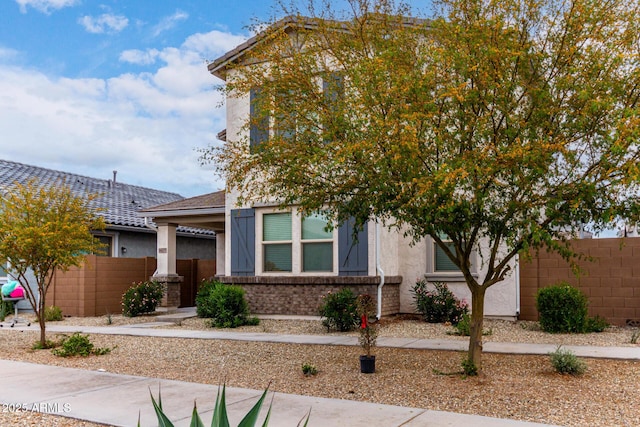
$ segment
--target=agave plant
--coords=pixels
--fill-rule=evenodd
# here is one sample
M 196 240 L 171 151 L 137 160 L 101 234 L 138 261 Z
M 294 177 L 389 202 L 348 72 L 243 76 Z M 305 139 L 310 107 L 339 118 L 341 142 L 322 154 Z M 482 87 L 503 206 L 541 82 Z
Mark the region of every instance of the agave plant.
M 211 424 L 211 427 L 230 427 L 226 408 L 225 391 L 227 386 L 223 384 L 221 392 L 219 386 Z M 243 418 L 238 425 L 238 427 L 252 427 L 256 426 L 261 408 L 268 392 L 268 387 L 257 402 Z M 157 403 L 150 390 L 152 403 L 158 420 L 159 427 L 174 427 L 174 425 L 163 411 L 162 406 L 161 393 L 159 389 L 158 399 Z M 190 427 L 205 427 L 197 411 L 195 400 L 190 425 Z M 270 416 L 271 410 L 271 403 L 270 405 L 267 414 L 262 424 L 263 427 L 267 427 Z M 309 419 L 309 413 L 297 424 L 300 426 L 306 427 Z M 138 427 L 140 427 L 140 414 L 138 420 Z

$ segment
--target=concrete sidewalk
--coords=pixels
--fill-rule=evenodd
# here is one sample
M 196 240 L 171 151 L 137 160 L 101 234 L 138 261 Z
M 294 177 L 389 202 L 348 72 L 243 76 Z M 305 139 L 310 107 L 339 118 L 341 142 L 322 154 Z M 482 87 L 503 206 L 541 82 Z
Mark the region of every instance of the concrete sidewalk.
M 87 334 L 109 334 L 135 336 L 149 336 L 165 338 L 215 339 L 285 343 L 331 345 L 358 345 L 358 337 L 354 336 L 324 335 L 287 335 L 268 333 L 242 333 L 212 330 L 197 330 L 163 329 L 161 327 L 170 323 L 156 322 L 151 322 L 124 326 L 70 326 L 47 324 L 47 331 L 67 333 L 79 332 Z M 381 347 L 392 347 L 410 349 L 426 349 L 452 351 L 465 351 L 468 347 L 468 340 L 452 340 L 378 337 L 376 346 Z M 640 346 L 626 347 L 578 346 L 562 345 L 563 348 L 571 351 L 579 357 L 603 358 L 629 360 L 640 360 Z M 554 344 L 533 344 L 489 342 L 483 343 L 483 351 L 489 353 L 516 354 L 545 355 L 556 350 L 558 346 Z M 30 327 L 20 326 L 21 328 L 38 330 L 38 326 L 32 324 Z
M 157 425 L 149 392 L 157 396 L 158 386 L 162 389 L 163 406 L 171 420 L 178 426 L 188 426 L 195 399 L 205 426 L 210 424 L 217 388 L 209 385 L 33 364 L 13 361 L 0 360 L 0 370 L 3 380 L 0 389 L 0 403 L 9 410 L 20 404 L 23 408 L 116 426 L 135 426 L 140 412 L 142 426 Z M 295 426 L 311 408 L 310 426 L 378 426 L 383 427 L 406 426 L 427 426 L 431 427 L 460 426 L 532 427 L 540 424 L 485 417 L 336 399 L 330 399 L 270 392 L 269 399 L 274 398 L 270 426 Z M 357 337 L 329 335 L 282 335 L 266 333 L 241 333 L 211 330 L 161 329 L 168 322 L 151 322 L 142 324 L 122 326 L 86 327 L 48 324 L 47 331 L 52 332 L 146 336 L 166 338 L 215 339 L 329 345 L 358 345 Z M 465 341 L 396 338 L 380 337 L 377 346 L 387 347 L 464 351 L 469 344 Z M 263 391 L 232 388 L 227 388 L 227 404 L 232 425 L 236 424 L 258 399 Z M 565 346 L 577 355 L 587 357 L 640 360 L 640 347 Z M 522 344 L 485 342 L 484 352 L 543 355 L 555 350 L 558 346 L 547 344 Z M 38 330 L 37 326 L 18 325 L 11 331 Z
M 3 410 L 14 412 L 44 412 L 67 417 L 115 426 L 136 426 L 140 413 L 141 426 L 157 426 L 157 421 L 150 398 L 150 391 L 156 399 L 161 388 L 163 409 L 176 426 L 188 426 L 195 399 L 201 417 L 205 425 L 210 425 L 217 392 L 217 386 L 141 377 L 4 360 L 0 360 L 0 371 L 2 375 L 2 386 L 0 390 L 0 400 Z M 486 417 L 354 401 L 303 396 L 270 392 L 259 419 L 260 424 L 264 420 L 269 403 L 273 399 L 269 425 L 274 427 L 295 426 L 310 411 L 309 426 L 324 427 L 338 426 L 359 427 L 393 427 L 400 426 L 417 427 L 421 426 L 436 427 L 468 426 L 481 427 L 540 427 L 540 424 Z M 236 425 L 261 396 L 262 391 L 227 387 L 226 392 L 227 409 L 231 425 Z

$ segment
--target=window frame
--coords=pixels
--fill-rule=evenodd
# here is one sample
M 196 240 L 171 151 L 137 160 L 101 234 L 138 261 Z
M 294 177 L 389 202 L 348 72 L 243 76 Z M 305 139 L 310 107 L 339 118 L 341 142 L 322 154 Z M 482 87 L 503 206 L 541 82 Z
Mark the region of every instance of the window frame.
M 262 251 L 262 253 L 260 257 L 263 273 L 278 273 L 276 274 L 291 273 L 293 269 L 293 212 L 282 211 L 280 212 L 266 212 L 261 215 L 262 223 L 262 229 L 260 235 L 260 240 Z M 265 229 L 264 227 L 265 217 L 272 215 L 282 215 L 285 214 L 289 214 L 291 231 L 291 239 L 279 240 L 265 240 Z M 290 252 L 290 258 L 291 270 L 265 270 L 266 261 L 265 257 L 267 252 L 265 249 L 270 246 L 274 247 L 277 246 L 289 246 Z
M 9 279 L 9 271 L 8 273 L 9 268 L 8 261 L 7 263 L 1 264 L 0 265 L 0 285 L 7 283 Z
M 337 236 L 333 233 L 337 230 L 332 230 L 330 233 L 330 237 L 326 238 L 311 238 L 305 239 L 303 226 L 305 219 L 310 217 L 301 217 L 300 221 L 301 235 L 300 239 L 301 253 L 301 263 L 300 268 L 302 273 L 333 273 L 336 269 L 336 264 L 334 261 L 334 254 L 336 250 L 335 244 Z M 331 270 L 305 270 L 305 261 L 304 254 L 306 245 L 321 244 L 327 244 L 330 243 L 332 251 L 331 256 Z M 326 223 L 326 215 L 323 215 Z M 319 214 L 314 214 L 315 216 Z
M 256 231 L 255 254 L 256 265 L 255 274 L 258 276 L 280 276 L 284 275 L 295 276 L 338 276 L 338 226 L 331 231 L 331 239 L 302 239 L 302 217 L 295 206 L 288 210 L 270 209 L 256 209 Z M 264 216 L 273 213 L 286 213 L 291 212 L 291 225 L 292 229 L 291 242 L 291 258 L 292 266 L 291 271 L 265 271 L 264 258 L 265 255 L 264 246 L 271 244 L 288 243 L 288 241 L 272 241 L 265 244 L 264 237 Z M 327 243 L 332 242 L 332 271 L 304 271 L 303 247 L 304 243 Z
M 430 281 L 455 282 L 466 282 L 464 276 L 460 270 L 454 270 L 440 271 L 436 269 L 436 253 L 439 248 L 435 240 L 430 235 L 426 239 L 426 272 L 425 277 Z M 471 264 L 470 268 L 472 276 L 477 278 L 478 276 L 476 259 L 477 255 L 477 251 L 473 251 L 470 257 Z M 444 243 L 451 241 L 446 238 L 440 238 Z M 443 255 L 447 255 L 443 251 Z

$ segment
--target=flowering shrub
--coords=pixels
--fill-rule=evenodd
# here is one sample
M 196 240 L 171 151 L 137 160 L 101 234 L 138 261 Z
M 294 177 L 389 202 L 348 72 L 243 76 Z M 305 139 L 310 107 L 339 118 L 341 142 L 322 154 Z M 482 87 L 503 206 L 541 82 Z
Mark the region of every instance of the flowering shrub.
M 356 301 L 357 313 L 360 317 L 360 326 L 359 331 L 360 333 L 359 342 L 367 357 L 371 357 L 371 348 L 375 346 L 377 337 L 377 323 L 371 322 L 370 318 L 375 318 L 375 301 L 369 294 L 363 294 L 358 296 Z
M 139 282 L 131 287 L 123 294 L 122 301 L 122 311 L 124 316 L 131 317 L 135 317 L 142 314 L 154 312 L 158 306 L 164 294 L 163 286 L 156 281 L 146 281 L 144 282 Z
M 426 322 L 433 323 L 440 323 L 449 322 L 454 325 L 458 324 L 468 312 L 468 305 L 466 301 L 457 299 L 453 293 L 448 288 L 446 284 L 438 282 L 433 282 L 434 290 L 428 290 L 428 283 L 424 278 L 417 281 L 412 290 L 417 310 L 423 317 Z
M 322 323 L 328 331 L 332 329 L 342 332 L 350 331 L 354 329 L 358 322 L 358 315 L 356 309 L 356 298 L 350 288 L 345 288 L 335 293 L 329 292 L 323 298 L 323 303 L 319 311 L 320 316 L 323 318 Z

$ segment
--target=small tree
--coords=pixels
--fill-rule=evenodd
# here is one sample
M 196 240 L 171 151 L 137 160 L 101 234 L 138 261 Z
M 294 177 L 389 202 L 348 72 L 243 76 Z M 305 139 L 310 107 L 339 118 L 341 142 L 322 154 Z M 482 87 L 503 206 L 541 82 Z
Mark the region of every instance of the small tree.
M 103 230 L 106 224 L 90 207 L 90 203 L 99 196 L 88 193 L 85 198 L 76 197 L 67 186 L 63 184 L 46 187 L 38 185 L 37 180 L 31 180 L 25 185 L 16 183 L 14 187 L 5 192 L 0 199 L 0 262 L 9 264 L 9 273 L 25 288 L 25 294 L 33 309 L 40 327 L 40 346 L 46 347 L 45 320 L 46 295 L 56 269 L 66 270 L 70 267 L 79 265 L 83 262 L 85 253 L 94 253 L 102 248 L 102 244 L 92 236 L 91 230 Z M 37 286 L 34 290 L 29 286 L 28 277 L 30 273 L 34 275 Z
M 307 19 L 295 10 L 287 12 L 290 25 L 272 25 L 258 35 L 247 60 L 219 62 L 228 68 L 224 90 L 229 98 L 253 93 L 250 114 L 241 132 L 229 132 L 224 148 L 203 153 L 203 160 L 215 159 L 229 189 L 235 190 L 241 203 L 278 200 L 283 205 L 296 204 L 302 213 L 321 210 L 338 224 L 354 216 L 359 226 L 374 217 L 397 228 L 417 242 L 429 235 L 460 271 L 471 293 L 471 327 L 468 361 L 480 371 L 485 293 L 511 274 L 517 255 L 526 257 L 532 249 L 546 247 L 573 261 L 577 255 L 567 242 L 567 236 L 587 223 L 595 232 L 610 226 L 616 217 L 637 219 L 639 210 L 640 64 L 639 60 L 640 5 L 637 0 L 588 1 L 434 0 L 433 19 L 425 20 L 407 5 L 390 0 L 349 0 L 350 13 L 341 15 L 331 2 L 322 2 L 327 8 L 316 8 L 311 0 Z M 477 252 L 484 275 L 476 278 L 471 265 Z M 259 150 L 249 136 L 255 127 L 262 136 Z

